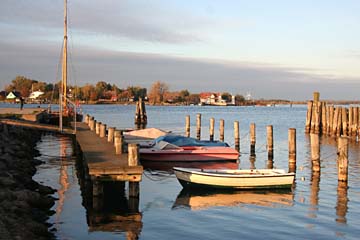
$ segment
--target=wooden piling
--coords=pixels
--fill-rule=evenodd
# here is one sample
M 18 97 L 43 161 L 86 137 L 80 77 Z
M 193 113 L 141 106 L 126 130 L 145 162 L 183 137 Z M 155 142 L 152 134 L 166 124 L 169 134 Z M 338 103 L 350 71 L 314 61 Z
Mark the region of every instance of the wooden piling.
M 338 157 L 337 159 L 338 177 L 338 181 L 343 181 L 347 182 L 348 180 L 348 138 L 346 137 L 341 137 L 339 138 L 338 139 L 338 148 L 337 153 Z
M 104 124 L 101 124 L 100 127 L 100 133 L 99 134 L 100 138 L 104 138 L 106 135 L 106 126 L 108 125 Z
M 185 131 L 185 135 L 186 137 L 190 137 L 190 115 L 188 115 L 186 116 Z
M 107 141 L 111 143 L 113 143 L 114 139 L 114 135 L 115 127 L 109 127 L 108 130 L 108 136 Z
M 210 122 L 209 133 L 209 139 L 210 141 L 214 141 L 214 132 L 215 124 L 215 120 L 214 118 L 210 118 Z
M 296 129 L 294 128 L 290 128 L 288 131 L 288 142 L 289 160 L 289 171 L 291 172 L 295 172 L 296 168 Z
M 342 127 L 342 132 L 340 132 L 340 135 L 346 136 L 350 136 L 348 134 L 348 117 L 347 110 L 344 106 L 344 108 L 342 108 L 341 119 L 342 124 L 341 129 Z
M 310 134 L 310 141 L 311 151 L 312 169 L 314 171 L 320 171 L 320 146 L 319 135 L 317 134 Z
M 89 124 L 90 130 L 93 131 L 95 130 L 96 120 L 92 119 L 90 119 Z
M 341 136 L 342 130 L 342 107 L 339 107 L 339 109 L 337 119 L 336 134 L 336 136 L 339 136 L 337 137 Z
M 128 165 L 131 166 L 136 166 L 138 165 L 139 157 L 139 144 L 133 143 L 129 143 L 128 146 Z
M 267 148 L 268 156 L 268 160 L 273 159 L 274 154 L 273 151 L 273 127 L 272 125 L 268 125 L 266 128 L 267 132 Z
M 219 134 L 219 140 L 222 142 L 224 142 L 224 119 L 220 119 Z
M 353 126 L 354 122 L 353 124 L 354 118 L 354 107 L 349 107 L 348 112 L 348 135 L 346 135 L 352 137 L 353 135 Z
M 86 114 L 85 117 L 84 121 L 87 125 L 89 122 L 89 116 L 90 118 L 89 114 Z
M 322 134 L 326 134 L 327 120 L 327 109 L 326 104 L 325 102 L 321 102 L 321 115 L 320 132 Z
M 240 136 L 239 123 L 238 121 L 234 121 L 234 136 L 235 148 L 239 153 L 240 151 Z
M 314 131 L 312 131 L 316 134 L 320 134 L 321 116 L 322 116 L 321 111 L 321 102 L 315 102 L 314 100 L 315 108 L 315 118 Z
M 305 133 L 310 133 L 311 128 L 311 124 L 312 114 L 313 101 L 309 101 L 307 105 L 307 113 L 306 118 Z
M 334 115 L 334 108 L 333 106 L 329 106 L 329 121 L 328 121 L 329 123 L 328 130 L 327 134 L 331 136 L 332 134 L 333 136 L 333 131 Z
M 359 107 L 354 107 L 353 110 L 353 126 L 352 135 L 355 139 L 358 134 L 357 135 L 359 124 L 358 126 L 359 122 Z
M 255 155 L 255 151 L 256 137 L 256 127 L 255 123 L 251 123 L 250 126 L 250 155 Z
M 131 198 L 133 201 L 133 198 L 139 198 L 140 193 L 139 182 L 129 182 L 129 203 L 129 205 L 131 201 L 130 200 Z M 138 203 L 137 204 L 138 206 Z
M 115 151 L 117 155 L 119 155 L 123 153 L 123 137 L 121 133 L 121 131 L 117 130 L 115 130 L 114 133 L 114 141 Z
M 333 136 L 337 136 L 338 123 L 340 119 L 340 111 L 341 111 L 340 107 L 335 107 L 333 119 L 333 124 L 332 131 L 331 135 Z
M 96 122 L 95 134 L 96 133 L 98 136 L 100 133 L 100 128 L 101 122 Z
M 320 98 L 320 93 L 318 92 L 313 92 L 313 98 L 314 102 L 319 102 Z
M 96 125 L 96 120 L 94 119 L 95 120 L 91 120 L 91 124 L 90 129 L 91 131 L 95 131 Z
M 196 133 L 196 137 L 199 141 L 201 138 L 201 115 L 199 112 L 196 117 L 196 127 L 197 127 L 196 132 L 197 134 Z

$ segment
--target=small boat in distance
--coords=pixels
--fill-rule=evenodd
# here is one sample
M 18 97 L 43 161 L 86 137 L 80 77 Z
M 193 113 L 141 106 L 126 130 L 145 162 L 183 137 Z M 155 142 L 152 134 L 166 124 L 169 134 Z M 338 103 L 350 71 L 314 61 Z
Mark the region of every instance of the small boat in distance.
M 239 156 L 239 152 L 234 149 L 230 147 L 225 143 L 221 142 L 206 141 L 202 141 L 192 138 L 185 137 L 176 135 L 166 135 L 155 139 L 152 145 L 146 148 L 140 148 L 140 161 L 172 161 L 183 162 L 206 161 L 237 161 Z
M 291 188 L 295 175 L 294 173 L 287 173 L 282 169 L 255 169 L 241 170 L 221 169 L 217 170 L 185 168 L 174 167 L 173 169 L 177 178 L 182 186 L 185 188 L 209 188 L 232 189 L 268 189 L 287 188 Z

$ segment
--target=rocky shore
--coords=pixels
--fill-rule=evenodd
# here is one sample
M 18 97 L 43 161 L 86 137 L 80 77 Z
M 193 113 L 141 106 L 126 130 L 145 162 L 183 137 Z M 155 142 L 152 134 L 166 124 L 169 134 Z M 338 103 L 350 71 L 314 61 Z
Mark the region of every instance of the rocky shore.
M 35 182 L 32 178 L 36 171 L 36 165 L 42 164 L 40 160 L 33 159 L 40 154 L 34 147 L 41 136 L 41 132 L 33 130 L 16 127 L 0 124 L 0 239 L 55 239 L 54 235 L 49 229 L 51 226 L 46 222 L 49 216 L 54 213 L 50 210 L 56 201 L 51 195 L 56 191 L 51 188 Z

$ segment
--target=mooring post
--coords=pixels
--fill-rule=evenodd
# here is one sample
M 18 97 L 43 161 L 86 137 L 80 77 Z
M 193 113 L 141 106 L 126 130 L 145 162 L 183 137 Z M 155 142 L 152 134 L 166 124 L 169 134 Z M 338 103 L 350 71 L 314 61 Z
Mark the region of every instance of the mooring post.
M 187 115 L 186 118 L 185 131 L 185 135 L 186 137 L 190 137 L 190 115 Z
M 95 119 L 89 115 L 88 121 L 87 124 L 90 129 L 90 121 L 93 119 Z
M 109 127 L 108 130 L 108 136 L 107 141 L 111 143 L 113 143 L 114 139 L 114 135 L 115 127 Z
M 255 123 L 251 123 L 250 126 L 250 154 L 251 156 L 255 156 L 255 152 L 256 136 L 256 127 Z
M 210 141 L 214 141 L 214 130 L 215 124 L 215 120 L 212 116 L 212 118 L 210 118 L 210 122 L 209 133 L 210 137 L 209 138 Z
M 224 119 L 220 119 L 219 134 L 220 132 L 219 136 L 219 140 L 222 142 L 224 142 L 224 123 L 225 125 Z
M 101 125 L 100 123 L 100 133 L 99 134 L 100 138 L 104 138 L 106 135 L 106 127 L 107 125 L 102 123 Z
M 321 112 L 321 102 L 315 102 L 314 100 L 315 108 L 315 125 L 314 125 L 315 127 L 313 133 L 320 134 L 321 120 L 322 115 Z
M 89 114 L 86 114 L 85 117 L 84 121 L 87 125 L 89 122 Z
M 321 104 L 321 112 L 322 116 L 321 116 L 320 133 L 322 134 L 326 134 L 327 118 L 327 109 L 326 104 L 327 103 L 323 102 Z
M 310 133 L 311 128 L 312 114 L 313 101 L 309 101 L 307 105 L 307 113 L 306 118 L 305 133 Z
M 139 182 L 129 182 L 129 202 L 131 205 L 130 209 L 131 208 L 133 210 L 138 206 L 138 202 L 133 200 L 135 199 L 133 198 L 138 199 L 139 197 L 140 191 Z
M 274 154 L 273 149 L 274 145 L 273 147 L 273 127 L 272 125 L 268 125 L 266 129 L 267 129 L 267 148 L 268 156 L 268 160 L 273 159 Z
M 240 151 L 240 134 L 239 125 L 239 121 L 234 121 L 234 136 L 235 148 L 239 153 Z
M 100 128 L 101 122 L 96 122 L 96 127 L 95 131 L 98 136 L 100 133 Z
M 288 139 L 289 163 L 289 172 L 296 172 L 296 129 L 294 128 L 290 128 L 288 131 Z
M 128 146 L 128 166 L 136 166 L 138 165 L 139 157 L 139 144 L 133 143 L 129 143 Z
M 114 133 L 114 141 L 115 151 L 117 155 L 118 155 L 122 154 L 123 150 L 122 147 L 123 149 L 123 137 L 121 133 L 121 131 L 117 130 L 115 130 Z
M 354 107 L 349 107 L 348 112 L 348 136 L 351 137 L 353 136 L 353 132 L 354 120 Z
M 338 137 L 338 148 L 337 153 L 338 157 L 337 159 L 338 177 L 338 181 L 348 181 L 348 138 L 344 137 L 340 137 L 339 139 Z
M 93 131 L 95 131 L 96 123 L 97 122 L 94 118 L 93 120 L 91 120 L 90 130 Z
M 319 135 L 317 134 L 310 134 L 310 141 L 311 151 L 312 169 L 314 171 L 320 171 L 320 146 Z
M 196 120 L 197 134 L 197 139 L 200 140 L 201 138 L 201 114 L 199 113 L 198 112 Z

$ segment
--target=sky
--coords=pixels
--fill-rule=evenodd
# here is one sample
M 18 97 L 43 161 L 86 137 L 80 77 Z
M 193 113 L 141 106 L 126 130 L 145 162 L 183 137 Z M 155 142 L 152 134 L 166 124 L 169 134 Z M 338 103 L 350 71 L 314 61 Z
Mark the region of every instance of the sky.
M 313 91 L 319 91 L 322 99 L 347 100 L 358 100 L 360 89 L 360 0 L 303 0 L 299 1 L 277 0 L 150 0 L 68 0 L 69 40 L 70 85 L 81 85 L 103 81 L 125 88 L 129 86 L 140 86 L 149 88 L 156 80 L 167 83 L 171 91 L 186 89 L 193 93 L 205 91 L 222 92 L 245 95 L 249 92 L 254 98 L 300 100 L 311 99 Z M 55 84 L 60 78 L 60 59 L 63 37 L 63 0 L 1 0 L 0 7 L 0 90 L 18 75 Z

